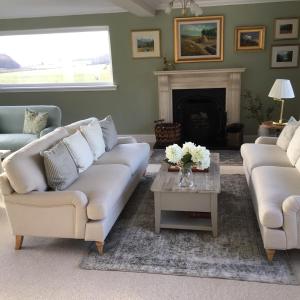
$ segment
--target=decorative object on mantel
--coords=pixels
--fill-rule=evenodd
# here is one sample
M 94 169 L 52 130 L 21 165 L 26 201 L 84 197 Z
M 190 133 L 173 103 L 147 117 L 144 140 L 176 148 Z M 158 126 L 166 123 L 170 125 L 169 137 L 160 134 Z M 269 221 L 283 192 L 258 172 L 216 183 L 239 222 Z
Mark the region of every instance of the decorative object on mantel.
M 174 40 L 175 62 L 178 63 L 193 62 L 216 61 L 223 61 L 223 30 L 224 16 L 207 16 L 205 17 L 175 18 L 174 21 Z
M 278 122 L 272 122 L 275 124 L 280 124 L 278 125 L 284 124 L 283 119 L 283 115 L 284 105 L 285 99 L 291 99 L 295 98 L 294 92 L 291 84 L 290 80 L 284 79 L 276 79 L 270 91 L 268 96 L 272 98 L 273 98 L 274 101 L 277 101 L 281 103 L 280 117 Z
M 247 51 L 258 50 L 262 50 L 264 49 L 265 39 L 265 30 L 266 30 L 265 26 L 240 26 L 235 28 L 235 50 L 238 51 Z
M 271 68 L 296 68 L 298 67 L 299 59 L 299 45 L 295 44 L 296 45 L 274 45 L 272 46 L 271 55 Z
M 249 90 L 245 90 L 243 94 L 244 102 L 245 102 L 245 106 L 244 106 L 248 113 L 247 117 L 251 119 L 252 119 L 256 120 L 258 124 L 260 124 L 265 121 L 271 119 L 274 108 L 273 106 L 266 106 L 262 101 L 258 95 L 254 96 Z
M 167 58 L 165 57 L 163 57 L 163 71 L 168 71 L 175 70 L 175 66 L 173 62 L 171 60 L 167 60 Z
M 172 9 L 177 8 L 179 7 L 176 5 L 178 3 L 181 10 L 182 16 L 186 16 L 189 10 L 192 15 L 199 16 L 203 15 L 203 9 L 197 4 L 195 0 L 171 0 L 165 10 L 166 15 L 167 14 L 171 14 Z
M 299 37 L 299 20 L 298 16 L 293 18 L 283 18 L 275 19 L 274 22 L 274 39 L 277 40 L 294 39 L 298 39 Z
M 160 51 L 161 46 L 160 45 L 160 30 L 158 29 L 151 29 L 149 30 L 134 30 L 131 32 L 132 52 L 133 58 L 154 58 L 159 57 L 161 56 Z
M 175 122 L 173 123 L 166 123 L 163 118 L 159 120 L 155 121 L 155 125 L 154 132 L 155 130 L 156 143 L 153 148 L 167 147 L 166 146 L 176 143 L 180 143 L 181 141 L 182 131 L 181 124 Z
M 210 165 L 210 151 L 205 148 L 207 147 L 197 146 L 191 142 L 187 142 L 181 147 L 176 144 L 167 147 L 165 152 L 166 154 L 166 162 L 171 166 L 176 167 L 180 169 L 178 185 L 183 188 L 190 188 L 194 186 L 192 171 L 192 167 L 199 170 L 207 170 Z

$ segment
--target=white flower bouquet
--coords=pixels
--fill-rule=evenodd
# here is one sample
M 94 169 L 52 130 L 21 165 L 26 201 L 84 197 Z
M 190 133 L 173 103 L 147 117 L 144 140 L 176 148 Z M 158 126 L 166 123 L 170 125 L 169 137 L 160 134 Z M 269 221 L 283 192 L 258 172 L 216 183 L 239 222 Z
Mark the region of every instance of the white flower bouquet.
M 173 166 L 178 167 L 181 169 L 187 169 L 194 168 L 198 170 L 205 170 L 209 168 L 210 164 L 210 151 L 206 147 L 198 146 L 191 142 L 186 142 L 181 148 L 177 143 L 167 147 L 165 152 L 166 154 L 166 162 Z

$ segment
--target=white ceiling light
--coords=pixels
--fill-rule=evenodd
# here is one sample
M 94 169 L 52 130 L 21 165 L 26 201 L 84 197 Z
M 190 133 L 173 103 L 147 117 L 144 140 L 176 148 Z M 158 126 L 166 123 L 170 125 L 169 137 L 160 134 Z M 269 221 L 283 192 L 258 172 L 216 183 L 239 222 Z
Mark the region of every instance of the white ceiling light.
M 172 0 L 168 5 L 165 10 L 165 13 L 169 15 L 174 7 L 175 2 L 179 2 L 179 4 L 181 4 L 182 15 L 186 16 L 189 8 L 191 14 L 197 16 L 203 15 L 203 9 L 197 4 L 195 0 Z

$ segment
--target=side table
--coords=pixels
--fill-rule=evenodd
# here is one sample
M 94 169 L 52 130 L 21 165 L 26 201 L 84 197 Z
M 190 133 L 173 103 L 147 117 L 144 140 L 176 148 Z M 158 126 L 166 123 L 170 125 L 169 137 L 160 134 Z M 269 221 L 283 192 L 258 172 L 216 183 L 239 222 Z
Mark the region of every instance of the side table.
M 284 124 L 280 125 L 276 124 L 273 124 L 273 121 L 265 121 L 259 126 L 258 135 L 259 136 L 265 136 L 278 137 L 285 125 Z

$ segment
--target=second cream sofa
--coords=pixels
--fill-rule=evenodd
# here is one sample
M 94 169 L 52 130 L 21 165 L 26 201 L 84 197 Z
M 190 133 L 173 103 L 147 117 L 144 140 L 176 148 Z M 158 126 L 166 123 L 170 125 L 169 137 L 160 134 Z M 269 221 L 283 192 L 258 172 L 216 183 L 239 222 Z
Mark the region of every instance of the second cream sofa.
M 75 131 L 79 126 L 87 124 L 95 119 L 92 118 L 59 128 L 22 148 L 5 159 L 3 163 L 5 172 L 0 176 L 0 184 L 13 234 L 16 236 L 16 249 L 21 249 L 23 237 L 28 235 L 33 236 L 70 238 L 81 239 L 88 241 L 95 241 L 99 252 L 102 253 L 105 239 L 146 170 L 150 152 L 150 146 L 145 143 L 137 143 L 132 137 L 118 138 L 118 143 L 111 151 L 106 152 L 85 171 L 79 174 L 79 178 L 64 191 L 49 191 L 47 185 L 41 152 L 51 147 Z
M 272 260 L 276 250 L 283 250 L 296 248 L 300 249 L 300 157 L 295 167 L 289 159 L 285 150 L 276 145 L 277 137 L 259 137 L 255 143 L 242 145 L 241 152 L 245 172 L 247 180 L 252 196 L 253 203 L 261 233 L 265 249 L 269 260 Z

